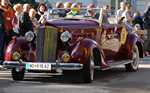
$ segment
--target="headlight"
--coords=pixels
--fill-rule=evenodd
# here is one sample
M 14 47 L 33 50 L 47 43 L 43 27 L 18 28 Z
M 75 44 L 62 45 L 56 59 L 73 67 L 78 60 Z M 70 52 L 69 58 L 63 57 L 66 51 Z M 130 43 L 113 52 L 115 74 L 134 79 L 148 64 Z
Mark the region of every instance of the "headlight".
M 67 31 L 63 32 L 60 37 L 60 39 L 63 41 L 61 42 L 66 42 L 72 37 L 70 33 Z
M 21 56 L 18 52 L 14 52 L 12 56 L 12 59 L 15 60 L 19 60 Z
M 34 33 L 31 31 L 29 31 L 25 33 L 25 39 L 30 42 L 34 39 Z

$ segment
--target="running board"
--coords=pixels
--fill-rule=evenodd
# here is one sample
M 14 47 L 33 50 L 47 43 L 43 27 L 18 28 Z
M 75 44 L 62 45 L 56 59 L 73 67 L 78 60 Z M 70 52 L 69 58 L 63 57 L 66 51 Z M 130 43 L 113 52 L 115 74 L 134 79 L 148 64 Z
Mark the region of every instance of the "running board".
M 103 70 L 107 70 L 113 68 L 114 68 L 120 65 L 124 65 L 130 63 L 132 63 L 132 60 L 128 60 L 116 61 L 111 60 L 107 62 L 109 63 L 108 66 L 109 67 L 104 68 L 99 67 L 101 66 L 94 66 L 95 69 Z M 140 58 L 140 60 L 138 61 L 142 62 L 143 60 L 142 59 L 144 58 Z
M 107 62 L 109 63 L 109 67 L 101 69 L 102 70 L 107 70 L 113 68 L 117 67 L 115 66 L 124 65 L 130 63 L 132 63 L 132 60 L 125 60 L 121 61 L 111 61 L 111 63 Z

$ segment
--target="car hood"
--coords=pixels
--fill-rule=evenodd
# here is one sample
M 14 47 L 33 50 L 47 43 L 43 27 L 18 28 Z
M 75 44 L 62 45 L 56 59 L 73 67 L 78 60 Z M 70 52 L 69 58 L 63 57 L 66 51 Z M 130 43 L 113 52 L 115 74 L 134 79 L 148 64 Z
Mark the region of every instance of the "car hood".
M 82 28 L 96 28 L 100 25 L 99 24 L 98 22 L 94 20 L 84 19 L 76 19 L 66 18 L 68 19 L 63 19 L 49 20 L 47 21 L 47 25 L 51 25 L 57 27 L 69 28 L 67 27 L 71 28 L 79 28 L 77 29 Z

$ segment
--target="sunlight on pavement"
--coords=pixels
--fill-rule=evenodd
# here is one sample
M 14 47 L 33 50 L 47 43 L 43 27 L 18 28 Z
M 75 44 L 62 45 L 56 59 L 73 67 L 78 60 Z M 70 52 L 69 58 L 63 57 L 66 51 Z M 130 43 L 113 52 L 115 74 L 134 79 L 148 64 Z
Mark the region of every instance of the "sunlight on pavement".
M 140 63 L 139 68 L 150 68 L 150 64 L 141 64 Z

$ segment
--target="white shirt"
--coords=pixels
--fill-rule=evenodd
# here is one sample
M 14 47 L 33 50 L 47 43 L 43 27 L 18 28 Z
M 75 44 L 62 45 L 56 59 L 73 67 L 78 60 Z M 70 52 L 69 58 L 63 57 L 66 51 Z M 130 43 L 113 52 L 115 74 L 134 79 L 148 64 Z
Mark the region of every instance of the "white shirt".
M 20 22 L 23 22 L 22 17 L 23 14 L 22 13 L 18 14 L 19 13 L 15 13 L 15 15 L 17 19 L 17 24 L 13 27 L 13 31 L 16 33 L 19 33 L 19 26 Z
M 122 16 L 122 15 L 124 12 L 124 10 L 120 9 L 118 11 L 117 9 L 116 16 L 117 21 L 119 21 Z
M 122 17 L 126 17 L 124 18 L 124 22 L 129 22 L 130 23 L 131 18 L 131 14 L 127 11 L 126 11 L 122 13 Z

